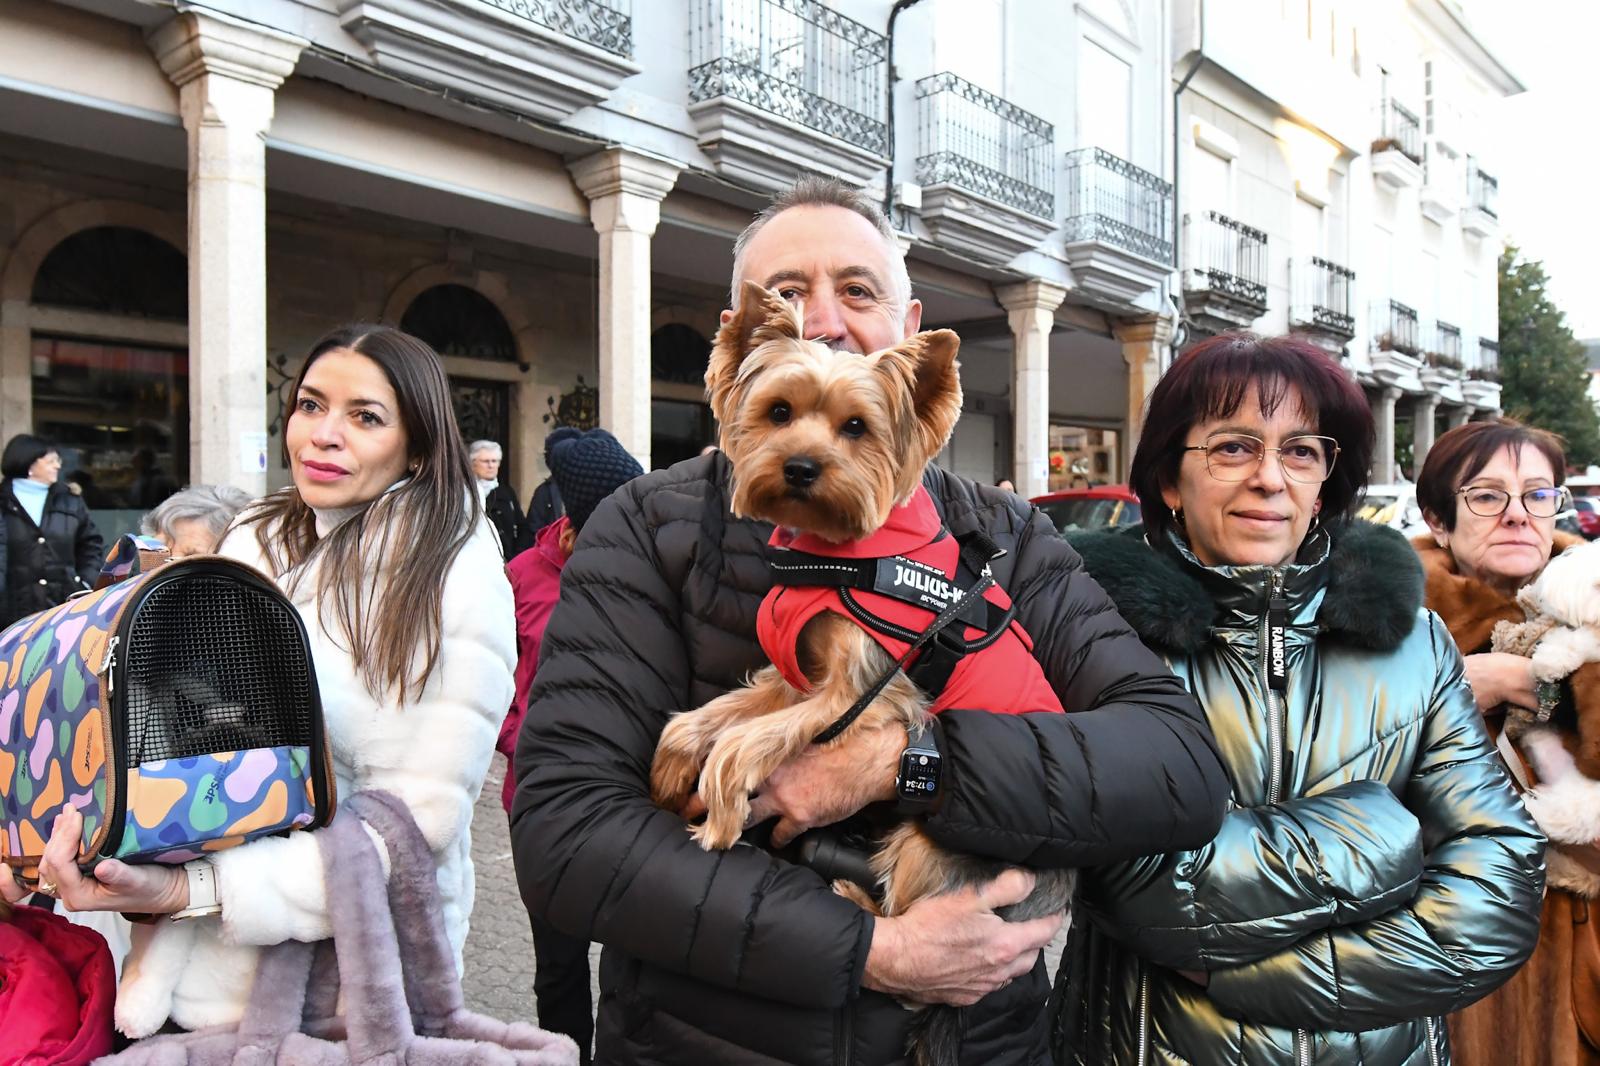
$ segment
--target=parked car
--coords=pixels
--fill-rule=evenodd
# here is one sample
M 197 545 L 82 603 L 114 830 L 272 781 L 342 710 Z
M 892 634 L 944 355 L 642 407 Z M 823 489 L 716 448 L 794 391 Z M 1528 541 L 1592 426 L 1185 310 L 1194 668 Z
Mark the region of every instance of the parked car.
M 1573 496 L 1572 507 L 1576 521 L 1577 531 L 1586 538 L 1591 540 L 1600 537 L 1600 498 L 1588 496 Z
M 1141 506 L 1137 497 L 1127 485 L 1107 485 L 1097 487 L 1069 489 L 1034 497 L 1031 502 L 1047 515 L 1062 535 L 1078 531 L 1128 527 L 1142 522 Z
M 1355 512 L 1357 518 L 1396 529 L 1409 539 L 1429 532 L 1416 498 L 1415 486 L 1409 483 L 1372 485 L 1368 486 Z

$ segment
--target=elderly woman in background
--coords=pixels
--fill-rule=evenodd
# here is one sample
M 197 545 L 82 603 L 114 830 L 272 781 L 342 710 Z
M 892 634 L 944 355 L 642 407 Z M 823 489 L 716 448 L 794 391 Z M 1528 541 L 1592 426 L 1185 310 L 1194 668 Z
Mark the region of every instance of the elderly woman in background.
M 192 485 L 175 493 L 145 515 L 141 522 L 141 532 L 162 541 L 169 548 L 172 559 L 212 552 L 235 517 L 252 502 L 252 497 L 244 491 L 229 485 Z
M 498 481 L 503 458 L 503 450 L 498 443 L 488 440 L 478 440 L 471 443 L 468 453 L 483 508 L 498 533 L 504 559 L 509 560 L 532 544 L 527 534 L 526 521 L 514 489 L 510 484 Z
M 1531 659 L 1490 651 L 1496 621 L 1522 622 L 1524 614 L 1515 597 L 1520 588 L 1537 578 L 1553 554 L 1582 541 L 1555 531 L 1556 514 L 1566 506 L 1564 449 L 1554 435 L 1505 419 L 1461 425 L 1440 437 L 1430 450 L 1417 483 L 1417 497 L 1431 532 L 1413 541 L 1426 573 L 1426 604 L 1442 617 L 1465 659 L 1467 677 L 1491 731 L 1499 735 L 1508 704 L 1531 711 L 1553 709 L 1552 727 L 1571 737 L 1580 705 L 1600 702 L 1600 666 L 1582 666 L 1570 684 L 1536 685 Z M 1543 785 L 1528 795 L 1530 811 L 1551 840 L 1539 943 L 1530 963 L 1499 991 L 1449 1019 L 1457 1063 L 1471 1066 L 1525 1063 L 1552 1066 L 1600 1063 L 1600 912 L 1591 913 L 1591 902 L 1600 898 L 1600 853 L 1576 826 L 1595 820 L 1579 808 L 1600 809 L 1600 782 L 1584 778 L 1569 757 L 1533 768 L 1506 739 L 1499 745 L 1513 771 L 1528 785 Z M 1559 773 L 1563 788 L 1550 788 Z
M 1461 658 L 1438 619 L 1421 610 L 1421 568 L 1404 540 L 1387 529 L 1347 519 L 1367 475 L 1374 442 L 1373 419 L 1362 391 L 1329 356 L 1302 339 L 1223 335 L 1188 350 L 1155 386 L 1130 473 L 1147 523 L 1144 536 L 1104 532 L 1073 538 L 1087 568 L 1147 644 L 1161 651 L 1201 704 L 1231 778 L 1233 803 L 1216 838 L 1204 846 L 1082 871 L 1078 907 L 1057 982 L 1056 1062 L 1084 1066 L 1109 1064 L 1437 1066 L 1450 1061 L 1442 1018 L 1505 982 L 1533 948 L 1542 881 L 1542 839 L 1514 794 L 1463 679 Z

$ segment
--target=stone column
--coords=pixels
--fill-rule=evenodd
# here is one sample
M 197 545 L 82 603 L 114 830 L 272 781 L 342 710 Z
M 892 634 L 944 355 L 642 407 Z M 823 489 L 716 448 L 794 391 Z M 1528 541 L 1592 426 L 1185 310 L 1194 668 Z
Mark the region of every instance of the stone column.
M 1454 429 L 1469 422 L 1472 411 L 1470 407 L 1464 405 L 1447 408 L 1446 417 L 1447 429 Z
M 1395 407 L 1401 392 L 1398 388 L 1384 386 L 1378 388 L 1375 393 L 1374 414 L 1376 425 L 1376 442 L 1371 479 L 1373 484 L 1393 484 L 1396 480 L 1395 454 Z
M 645 470 L 651 469 L 650 366 L 651 300 L 651 239 L 659 223 L 661 201 L 673 186 L 682 165 L 622 148 L 610 148 L 570 163 L 569 170 L 590 204 L 591 220 L 599 235 L 599 397 L 601 426 L 614 434 Z
M 1427 455 L 1433 444 L 1435 437 L 1435 421 L 1439 403 L 1439 397 L 1429 392 L 1415 398 L 1413 409 L 1413 427 L 1414 431 L 1413 452 L 1413 480 L 1419 475 Z
M 1162 372 L 1162 356 L 1171 342 L 1174 330 L 1173 319 L 1158 316 L 1146 316 L 1113 322 L 1113 334 L 1122 347 L 1122 354 L 1128 368 L 1128 379 L 1126 401 L 1126 432 L 1123 453 L 1124 472 L 1131 459 L 1142 430 L 1146 402 Z
M 996 299 L 1006 311 L 1013 338 L 1012 396 L 1013 422 L 1013 477 L 1018 495 L 1026 499 L 1048 491 L 1049 376 L 1049 339 L 1054 323 L 1054 311 L 1065 300 L 1066 287 L 1039 278 L 995 288 Z
M 230 483 L 257 495 L 266 491 L 266 429 L 268 422 L 266 383 L 265 133 L 273 117 L 275 89 L 291 74 L 306 40 L 214 12 L 187 11 L 156 28 L 147 40 L 163 71 L 179 87 L 180 109 L 188 140 L 189 391 L 192 483 Z

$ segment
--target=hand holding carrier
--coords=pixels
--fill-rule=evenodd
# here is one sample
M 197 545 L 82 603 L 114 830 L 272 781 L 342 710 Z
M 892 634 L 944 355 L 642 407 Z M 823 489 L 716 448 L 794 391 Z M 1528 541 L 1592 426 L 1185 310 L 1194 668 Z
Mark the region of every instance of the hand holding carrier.
M 85 818 L 79 860 L 87 869 L 106 857 L 133 862 L 181 863 L 261 836 L 328 825 L 334 813 L 335 791 L 309 643 L 299 613 L 270 579 L 246 564 L 211 554 L 167 562 L 160 542 L 129 535 L 112 548 L 98 589 L 19 621 L 0 634 L 0 858 L 25 880 L 33 879 L 56 815 L 71 805 Z

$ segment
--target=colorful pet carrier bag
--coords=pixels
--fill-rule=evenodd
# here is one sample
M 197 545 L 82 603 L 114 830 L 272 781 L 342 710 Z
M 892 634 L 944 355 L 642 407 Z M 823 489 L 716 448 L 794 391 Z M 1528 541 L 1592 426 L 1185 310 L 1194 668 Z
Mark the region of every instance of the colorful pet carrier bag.
M 157 541 L 130 535 L 119 541 L 106 561 L 100 588 L 15 623 L 0 634 L 0 858 L 25 880 L 32 880 L 56 814 L 71 805 L 84 815 L 80 862 L 89 868 L 102 859 L 176 864 L 265 835 L 326 826 L 334 814 L 335 790 L 307 633 L 297 611 L 272 581 L 248 565 L 210 554 L 163 563 L 165 548 Z

